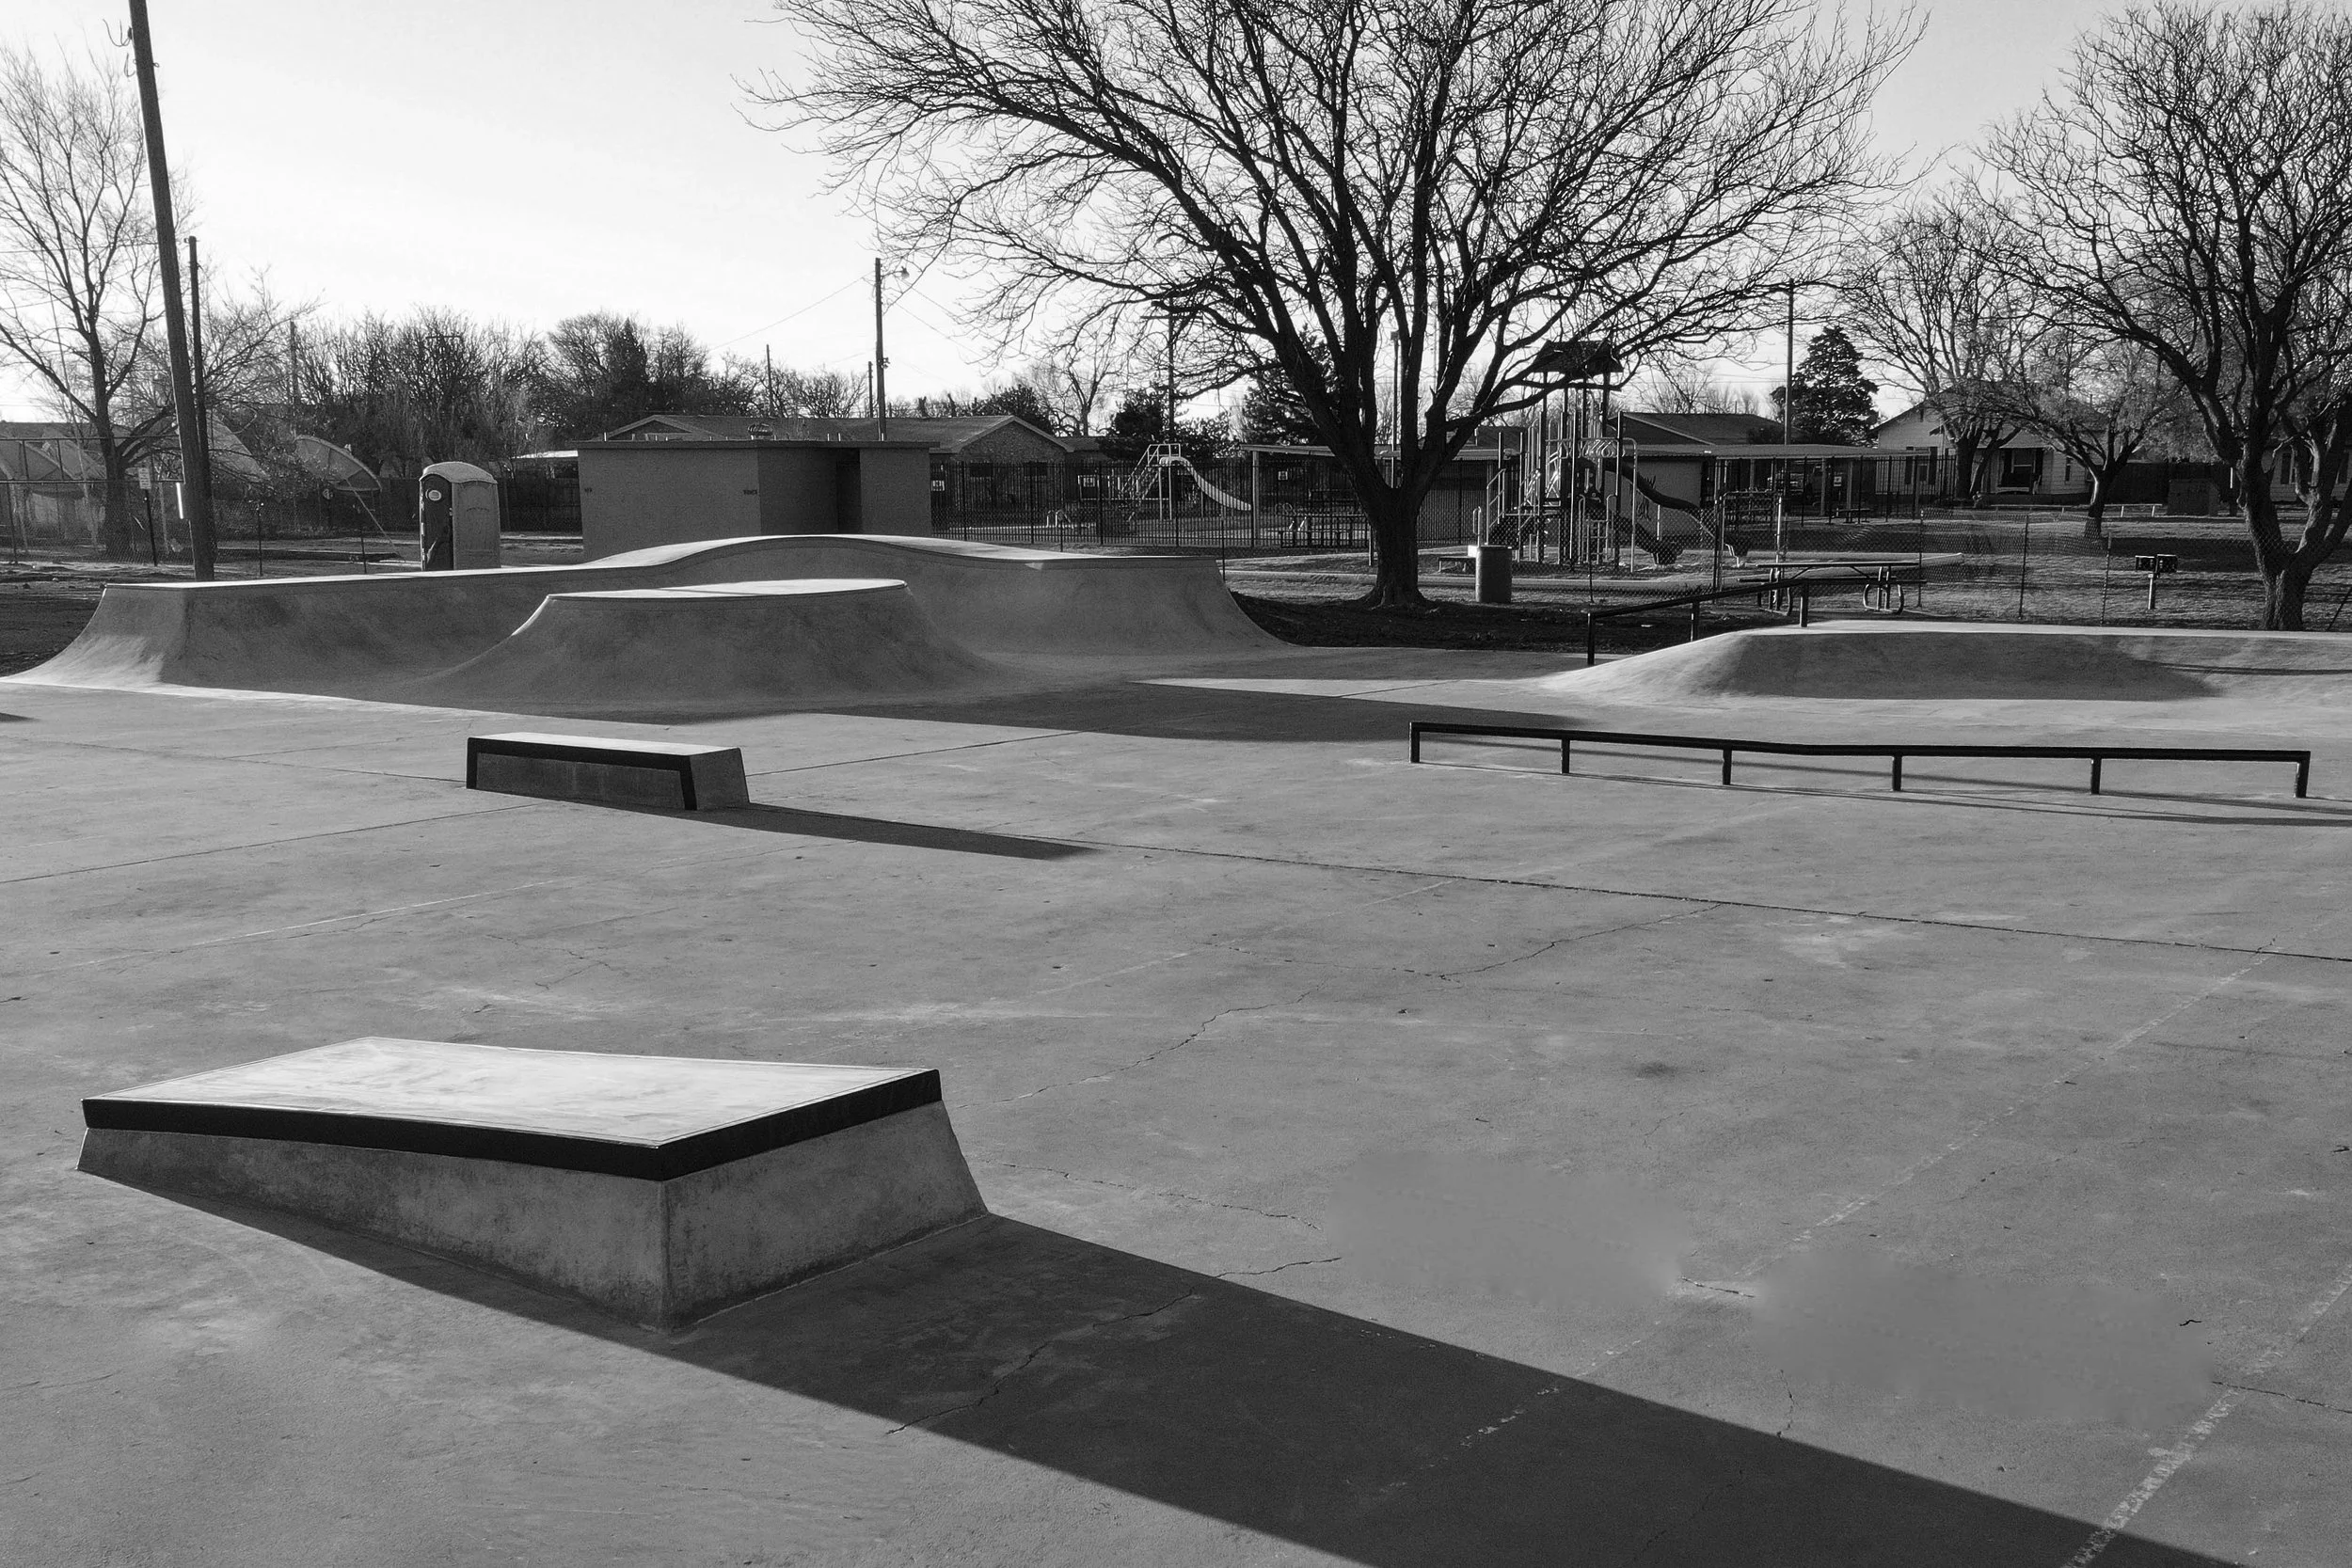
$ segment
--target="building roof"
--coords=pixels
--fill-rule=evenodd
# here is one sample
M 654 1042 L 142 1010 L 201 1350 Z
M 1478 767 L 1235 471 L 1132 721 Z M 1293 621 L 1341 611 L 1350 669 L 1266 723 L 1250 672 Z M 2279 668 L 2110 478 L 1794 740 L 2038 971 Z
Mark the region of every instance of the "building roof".
M 871 442 L 883 437 L 873 419 L 766 419 L 755 416 L 655 414 L 606 433 L 605 440 L 662 439 L 670 432 L 682 438 L 707 440 L 750 440 L 763 438 L 755 432 L 763 429 L 769 437 L 783 440 L 838 440 Z M 938 451 L 957 453 L 982 437 L 1012 425 L 1068 451 L 1071 444 L 1012 415 L 940 418 L 894 417 L 886 421 L 887 438 L 893 442 L 920 441 Z
M 1626 436 L 1645 448 L 1684 446 L 1698 448 L 1722 448 L 1779 440 L 1783 433 L 1779 420 L 1745 413 L 1670 413 L 1628 411 L 1622 415 Z

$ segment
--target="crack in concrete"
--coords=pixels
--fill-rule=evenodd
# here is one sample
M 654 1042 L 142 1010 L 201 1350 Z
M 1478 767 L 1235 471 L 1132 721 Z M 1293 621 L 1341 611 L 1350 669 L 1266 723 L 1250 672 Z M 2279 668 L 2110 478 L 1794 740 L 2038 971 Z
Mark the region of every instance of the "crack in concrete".
M 1707 904 L 1697 909 L 1675 911 L 1663 915 L 1555 939 L 1526 954 L 1470 969 L 1435 973 L 1435 978 L 1456 983 L 1465 976 L 1482 974 L 1538 958 L 1561 946 L 1705 914 L 1717 906 Z
M 2352 1416 L 2352 1408 L 2262 1386 L 2224 1382 L 2218 1386 L 2241 1393 L 2261 1394 L 2319 1408 L 2335 1414 Z
M 1336 1255 L 1331 1257 L 1295 1260 L 1266 1269 L 1221 1271 L 1212 1276 L 1218 1278 L 1251 1277 L 1266 1275 L 1299 1267 L 1340 1262 L 1344 1255 Z
M 1293 1222 L 1311 1231 L 1320 1227 L 1297 1214 L 1284 1212 L 1266 1211 L 1253 1206 L 1211 1199 L 1172 1189 L 1156 1188 L 1115 1181 L 1052 1167 L 1036 1166 L 992 1158 L 989 1163 L 1007 1169 L 1043 1172 L 1072 1180 L 1136 1194 L 1166 1197 L 1200 1206 L 1248 1212 L 1269 1218 Z
M 1124 1323 L 1137 1322 L 1166 1313 L 1199 1296 L 1197 1291 L 1189 1290 L 1160 1307 L 1102 1320 L 1055 1334 L 1025 1352 L 1016 1363 L 995 1379 L 990 1387 L 977 1398 L 959 1403 L 890 1428 L 886 1435 L 893 1435 L 916 1427 L 929 1428 L 929 1424 L 960 1413 L 979 1408 L 996 1397 L 1016 1377 L 1056 1344 Z
M 1125 1065 L 1078 1079 L 1046 1085 L 993 1103 L 1009 1104 L 1059 1088 L 1100 1083 L 1143 1067 L 1163 1056 L 1184 1049 L 1203 1036 L 1220 1021 L 1237 1014 L 1262 1011 L 1279 1006 L 1301 1005 L 1313 992 L 1311 988 L 1293 999 L 1222 1009 L 1204 1021 L 1183 1038 L 1170 1044 L 1154 1050 Z

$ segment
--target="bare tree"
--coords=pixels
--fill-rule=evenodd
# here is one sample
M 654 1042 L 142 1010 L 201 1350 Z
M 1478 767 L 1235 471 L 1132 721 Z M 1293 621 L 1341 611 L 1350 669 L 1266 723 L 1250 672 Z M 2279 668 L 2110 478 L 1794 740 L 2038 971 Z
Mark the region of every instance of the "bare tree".
M 1084 312 L 1045 334 L 1045 353 L 1031 365 L 1029 379 L 1059 412 L 1065 430 L 1074 436 L 1092 436 L 1097 414 L 1110 390 L 1134 379 L 1136 369 L 1145 354 L 1138 332 L 1124 311 L 1114 309 L 1101 312 Z
M 144 415 L 134 413 L 126 429 L 124 404 L 144 400 L 149 340 L 162 322 L 155 236 L 147 190 L 144 137 L 135 95 L 103 58 L 49 69 L 25 51 L 0 48 L 0 350 L 23 366 L 66 417 L 85 425 L 99 452 L 103 478 L 103 548 L 112 558 L 129 556 L 135 537 L 129 478 Z
M 1629 357 L 1737 329 L 1774 279 L 1816 267 L 1838 220 L 1880 178 L 1867 147 L 1867 104 L 1916 34 L 1908 14 L 1848 30 L 1804 0 L 777 0 L 815 44 L 806 83 L 763 79 L 753 96 L 819 137 L 884 212 L 908 249 L 958 254 L 984 283 L 977 312 L 1009 338 L 1060 307 L 1177 314 L 1244 372 L 1271 364 L 1289 379 L 1361 500 L 1376 545 L 1375 604 L 1419 604 L 1416 527 L 1430 484 L 1480 424 L 1534 403 L 1548 383 L 1537 358 L 1549 341 L 1608 338 Z M 1389 463 L 1383 391 L 1393 384 L 1410 408 Z
M 1755 392 L 1739 388 L 1711 376 L 1701 364 L 1687 362 L 1669 362 L 1658 366 L 1628 388 L 1627 405 L 1661 413 L 1700 414 L 1758 414 L 1760 405 Z
M 2017 226 L 2023 271 L 2071 325 L 2144 348 L 2180 383 L 2217 459 L 2231 467 L 2266 594 L 2261 626 L 2296 630 L 2312 572 L 2343 542 L 2347 519 L 2338 496 L 2352 456 L 2352 16 L 2293 3 L 2229 10 L 2167 2 L 2129 10 L 2078 40 L 2061 88 L 1990 137 L 1989 161 L 2031 207 L 2032 222 Z M 2276 477 L 2291 479 L 2306 509 L 2299 535 L 2288 542 L 2271 489 Z
M 2001 243 L 2012 231 L 2002 214 L 1971 193 L 1950 192 L 1930 197 L 1887 217 L 1858 244 L 1838 277 L 1838 290 L 1857 336 L 1876 359 L 1891 368 L 1939 420 L 1952 442 L 1959 494 L 1971 499 L 1980 494 L 1992 453 L 2022 430 L 2007 390 L 2024 380 L 2027 356 L 2042 325 L 2032 292 L 2022 283 Z
M 2074 328 L 2058 325 L 2044 329 L 2028 349 L 2018 378 L 1985 386 L 1978 400 L 1986 410 L 2048 440 L 2084 467 L 2090 479 L 2087 532 L 2100 534 L 2110 486 L 2122 468 L 2175 425 L 2186 404 L 2181 387 L 2153 354 L 2136 343 L 2092 340 Z
M 531 335 L 446 311 L 421 310 L 402 321 L 372 315 L 315 333 L 306 343 L 300 365 L 300 418 L 316 433 L 346 448 L 383 475 L 413 474 L 430 462 L 453 458 L 492 463 L 530 447 L 544 429 L 533 410 L 532 393 L 547 375 L 545 344 Z

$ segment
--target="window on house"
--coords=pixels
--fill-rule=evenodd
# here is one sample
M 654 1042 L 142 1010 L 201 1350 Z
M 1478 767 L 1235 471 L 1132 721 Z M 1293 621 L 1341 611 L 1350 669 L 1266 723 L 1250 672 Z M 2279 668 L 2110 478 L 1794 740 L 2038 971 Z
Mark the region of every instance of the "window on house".
M 2041 453 L 2038 449 L 2004 450 L 2001 485 L 2006 488 L 2032 488 L 2039 472 Z

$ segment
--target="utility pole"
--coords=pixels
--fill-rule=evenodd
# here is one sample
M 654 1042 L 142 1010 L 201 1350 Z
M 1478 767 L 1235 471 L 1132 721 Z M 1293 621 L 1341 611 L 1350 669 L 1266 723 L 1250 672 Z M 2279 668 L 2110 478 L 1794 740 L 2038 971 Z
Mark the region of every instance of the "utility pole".
M 146 0 L 129 0 L 131 33 L 145 133 L 148 168 L 154 208 L 176 422 L 180 433 L 183 472 L 183 493 L 195 576 L 201 580 L 214 577 L 215 543 L 208 471 L 202 462 L 201 437 L 178 273 L 178 248 Z
M 883 261 L 877 256 L 873 264 L 875 338 L 874 369 L 872 381 L 874 410 L 880 438 L 887 439 L 884 379 L 886 367 L 883 334 Z
M 195 460 L 203 478 L 203 487 L 209 510 L 212 473 L 209 457 L 209 416 L 202 334 L 200 277 L 197 239 L 192 235 L 186 239 L 188 273 L 188 350 L 195 418 L 194 439 Z M 183 451 L 187 444 L 183 437 Z

